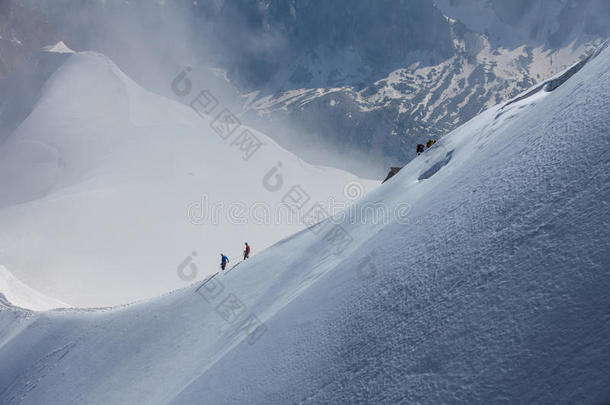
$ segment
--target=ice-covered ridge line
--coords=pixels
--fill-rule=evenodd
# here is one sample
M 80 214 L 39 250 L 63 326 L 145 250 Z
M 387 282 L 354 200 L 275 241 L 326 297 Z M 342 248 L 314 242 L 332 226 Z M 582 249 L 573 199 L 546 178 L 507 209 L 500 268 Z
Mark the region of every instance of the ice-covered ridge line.
M 527 91 L 505 103 L 502 109 L 512 104 L 531 96 L 541 90 L 551 92 L 567 81 L 571 77 L 581 69 L 587 63 L 607 47 L 608 43 L 607 40 L 593 52 L 555 76 L 542 82 L 534 88 Z

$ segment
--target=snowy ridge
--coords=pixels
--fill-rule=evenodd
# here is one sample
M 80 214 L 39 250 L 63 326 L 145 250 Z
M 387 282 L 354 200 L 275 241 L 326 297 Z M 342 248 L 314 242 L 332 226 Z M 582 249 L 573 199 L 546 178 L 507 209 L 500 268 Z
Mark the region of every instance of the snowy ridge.
M 522 100 L 529 97 L 542 90 L 549 92 L 554 90 L 566 81 L 576 73 L 592 58 L 596 56 L 607 47 L 608 42 L 606 41 L 594 51 L 585 56 L 578 62 L 551 78 L 544 81 L 510 100 L 506 102 L 502 108 L 504 108 L 511 104 Z
M 32 111 L 35 105 L 46 80 L 64 63 L 69 54 L 65 54 L 48 52 L 43 51 L 36 54 L 25 63 L 21 67 L 19 72 L 14 72 L 5 77 L 0 78 L 0 141 L 6 139 L 23 121 Z
M 251 242 L 255 254 L 286 236 L 305 228 L 305 224 L 281 204 L 291 188 L 298 185 L 308 194 L 308 208 L 315 203 L 348 202 L 344 187 L 355 182 L 365 192 L 380 184 L 337 169 L 309 165 L 260 132 L 241 125 L 229 136 L 212 128 L 212 116 L 201 116 L 189 107 L 146 91 L 129 78 L 108 58 L 96 52 L 80 52 L 68 55 L 49 53 L 60 66 L 36 81 L 41 83 L 23 103 L 21 110 L 28 112 L 0 146 L 0 188 L 9 191 L 0 195 L 0 264 L 26 284 L 46 295 L 83 307 L 109 306 L 146 299 L 189 284 L 215 272 L 221 251 L 236 262 L 245 241 Z M 185 281 L 177 275 L 177 266 L 193 252 L 197 253 L 197 273 Z M 237 140 L 255 137 L 259 149 L 246 149 Z M 281 177 L 279 187 L 266 187 L 264 179 Z M 251 213 L 256 209 L 262 218 L 255 222 Z M 8 95 L 20 88 L 8 87 Z M 6 120 L 13 122 L 14 116 L 7 113 Z M 275 177 L 271 169 L 280 169 Z
M 71 306 L 55 299 L 46 296 L 28 287 L 9 273 L 5 267 L 0 266 L 0 296 L 4 299 L 0 299 L 6 305 L 11 305 L 26 309 L 40 311 L 48 310 L 58 308 L 66 308 Z
M 289 237 L 227 272 L 155 300 L 108 311 L 61 310 L 35 314 L 10 341 L 2 338 L 26 320 L 8 311 L 0 313 L 0 401 L 4 403 L 296 403 L 380 402 L 431 403 L 605 403 L 610 399 L 610 357 L 608 221 L 609 177 L 610 51 L 606 49 L 553 92 L 540 91 L 511 105 L 511 113 L 498 116 L 499 104 L 449 134 L 383 185 L 368 193 L 345 214 Z M 358 209 L 378 202 L 389 208 L 410 207 L 388 223 L 369 221 L 375 213 Z M 336 252 L 332 237 L 336 222 L 353 240 L 342 250 Z M 243 329 L 243 321 L 255 315 L 259 329 Z M 364 212 L 355 219 L 350 212 Z

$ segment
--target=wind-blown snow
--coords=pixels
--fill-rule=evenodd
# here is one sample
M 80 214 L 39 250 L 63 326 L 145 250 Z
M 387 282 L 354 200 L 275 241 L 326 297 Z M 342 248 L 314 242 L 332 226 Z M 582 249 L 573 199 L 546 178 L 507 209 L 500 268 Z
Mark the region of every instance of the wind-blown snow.
M 537 91 L 530 97 L 493 107 L 448 135 L 389 180 L 359 201 L 356 208 L 379 202 L 392 209 L 408 202 L 407 216 L 387 224 L 361 223 L 348 216 L 338 223 L 354 240 L 341 252 L 334 251 L 333 225 L 330 220 L 282 241 L 229 272 L 217 275 L 204 285 L 199 283 L 155 300 L 112 310 L 88 311 L 52 311 L 28 316 L 16 310 L 0 311 L 0 397 L 3 403 L 346 403 L 604 403 L 610 401 L 610 269 L 608 218 L 609 180 L 610 50 L 606 50 L 553 92 Z M 264 322 L 264 334 L 247 335 L 239 327 L 250 314 Z M 226 308 L 226 299 L 242 302 L 236 320 Z
M 193 251 L 198 255 L 198 271 L 189 282 L 217 271 L 220 253 L 226 253 L 233 263 L 237 263 L 245 242 L 252 244 L 253 256 L 280 239 L 306 227 L 282 205 L 283 196 L 297 184 L 309 195 L 310 203 L 348 202 L 344 187 L 356 180 L 364 191 L 380 182 L 360 179 L 344 171 L 310 165 L 280 147 L 262 133 L 249 129 L 263 145 L 248 158 L 235 141 L 246 127 L 240 127 L 230 139 L 224 140 L 210 127 L 212 119 L 200 116 L 189 107 L 147 92 L 126 76 L 109 59 L 98 53 L 83 52 L 71 55 L 51 76 L 40 90 L 27 117 L 0 147 L 0 263 L 24 283 L 49 296 L 80 306 L 115 305 L 155 296 L 189 284 L 178 276 L 177 268 Z M 281 166 L 282 187 L 271 191 L 263 183 L 265 176 L 278 162 Z

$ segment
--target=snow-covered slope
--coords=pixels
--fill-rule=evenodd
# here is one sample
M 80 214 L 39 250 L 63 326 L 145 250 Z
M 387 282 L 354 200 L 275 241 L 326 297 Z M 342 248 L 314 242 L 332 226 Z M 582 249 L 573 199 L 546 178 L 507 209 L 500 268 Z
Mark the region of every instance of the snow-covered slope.
M 300 216 L 317 201 L 328 207 L 331 202 L 346 203 L 353 197 L 344 191 L 355 186 L 359 194 L 378 182 L 362 180 L 340 170 L 311 166 L 278 146 L 262 133 L 239 126 L 230 135 L 214 119 L 223 108 L 217 107 L 212 116 L 200 116 L 191 108 L 143 90 L 103 55 L 89 52 L 70 54 L 59 45 L 45 53 L 53 69 L 44 64 L 21 80 L 15 79 L 11 83 L 39 83 L 40 89 L 29 89 L 30 96 L 20 98 L 18 103 L 7 104 L 0 117 L 15 127 L 15 110 L 19 118 L 27 116 L 0 146 L 0 263 L 20 280 L 45 294 L 78 306 L 116 305 L 161 294 L 217 270 L 220 252 L 227 254 L 236 263 L 246 240 L 253 246 L 253 254 L 304 227 Z M 200 266 L 196 270 L 182 269 L 182 280 L 176 270 L 194 251 Z M 296 217 L 281 203 L 301 198 L 300 203 L 308 203 Z M 43 74 L 44 80 L 27 81 L 36 72 Z M 298 185 L 305 194 L 295 196 L 292 188 Z M 21 86 L 7 85 L 6 92 L 21 90 Z
M 69 54 L 50 51 L 39 51 L 32 56 L 26 63 L 20 65 L 19 71 L 15 71 L 5 77 L 0 78 L 0 143 L 10 135 L 32 111 L 40 94 L 40 90 L 46 81 L 65 61 Z
M 2 266 L 0 266 L 0 301 L 3 296 L 7 304 L 38 311 L 43 311 L 58 308 L 68 308 L 68 304 L 46 296 L 32 289 L 17 279 Z
M 605 50 L 559 87 L 543 86 L 511 102 L 493 107 L 450 134 L 388 181 L 354 205 L 347 213 L 284 240 L 231 271 L 152 301 L 110 310 L 88 311 L 69 310 L 30 314 L 11 309 L 0 312 L 0 398 L 5 404 L 148 403 L 431 403 L 607 403 L 610 399 L 610 270 L 608 218 L 610 158 L 610 50 Z M 390 222 L 373 221 L 373 207 L 384 207 Z

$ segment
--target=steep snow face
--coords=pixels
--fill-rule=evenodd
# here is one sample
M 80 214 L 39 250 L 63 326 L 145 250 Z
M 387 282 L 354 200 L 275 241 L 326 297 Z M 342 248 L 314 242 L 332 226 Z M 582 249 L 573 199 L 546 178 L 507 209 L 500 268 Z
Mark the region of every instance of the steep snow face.
M 145 91 L 123 74 L 109 59 L 98 53 L 77 53 L 69 57 L 50 77 L 32 100 L 28 116 L 0 147 L 0 263 L 23 282 L 48 295 L 78 306 L 114 305 L 161 294 L 216 270 L 221 251 L 237 264 L 245 241 L 250 242 L 255 254 L 282 238 L 304 228 L 302 218 L 305 208 L 295 214 L 291 204 L 346 204 L 352 196 L 343 191 L 352 186 L 361 194 L 378 183 L 359 179 L 346 172 L 309 165 L 279 147 L 263 134 L 239 125 L 226 125 L 214 119 L 222 109 L 218 106 L 211 117 L 202 113 L 203 97 L 194 104 L 201 116 L 191 108 Z M 197 255 L 200 268 L 181 267 L 185 259 Z
M 112 310 L 86 311 L 53 311 L 31 315 L 14 309 L 0 312 L 0 398 L 3 403 L 293 403 L 298 402 L 333 403 L 607 403 L 610 399 L 610 295 L 609 217 L 607 206 L 610 195 L 610 136 L 610 50 L 606 50 L 560 86 L 537 87 L 510 102 L 495 106 L 451 133 L 344 213 L 288 238 L 229 272 L 155 300 Z M 389 222 L 382 222 L 370 208 L 380 205 L 389 214 Z

